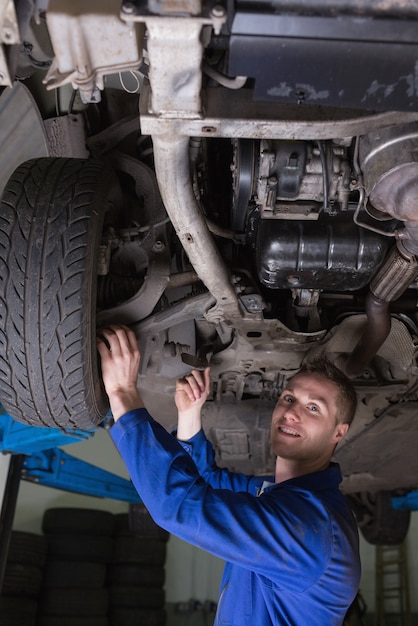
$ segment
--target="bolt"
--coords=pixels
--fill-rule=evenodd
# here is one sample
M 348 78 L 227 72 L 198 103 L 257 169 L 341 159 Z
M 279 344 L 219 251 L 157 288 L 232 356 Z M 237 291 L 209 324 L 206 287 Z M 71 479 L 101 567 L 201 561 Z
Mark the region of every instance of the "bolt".
M 211 10 L 211 15 L 216 18 L 220 18 L 224 17 L 225 13 L 225 8 L 220 4 L 216 4 Z
M 3 39 L 5 42 L 10 41 L 13 37 L 13 31 L 8 28 L 3 28 Z
M 163 242 L 159 240 L 158 240 L 156 241 L 155 241 L 152 247 L 152 251 L 155 253 L 159 253 L 163 251 L 165 248 L 165 246 Z
M 122 12 L 128 14 L 132 14 L 136 12 L 136 8 L 134 3 L 128 0 L 122 4 Z
M 297 286 L 300 282 L 300 277 L 296 275 L 292 275 L 287 277 L 287 281 L 290 285 Z

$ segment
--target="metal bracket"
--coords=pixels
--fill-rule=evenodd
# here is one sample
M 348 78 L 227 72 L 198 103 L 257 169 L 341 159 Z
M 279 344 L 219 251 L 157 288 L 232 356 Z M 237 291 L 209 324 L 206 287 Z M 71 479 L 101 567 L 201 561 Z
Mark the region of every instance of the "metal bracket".
M 87 440 L 94 435 L 94 430 L 89 431 L 77 430 L 66 431 L 57 428 L 41 427 L 34 427 L 16 421 L 7 413 L 0 414 L 0 452 L 9 452 L 13 454 L 23 454 L 27 455 L 43 450 L 54 447 Z
M 25 455 L 21 478 L 30 481 L 54 488 L 98 497 L 109 498 L 133 503 L 142 501 L 129 479 L 125 479 L 72 456 L 57 447 L 58 446 L 87 440 L 94 435 L 95 430 L 88 431 L 76 430 L 67 431 L 54 428 L 33 427 L 16 421 L 6 413 L 0 414 L 0 452 L 16 455 Z
M 22 479 L 58 489 L 104 498 L 109 498 L 133 503 L 142 501 L 130 481 L 120 477 L 70 455 L 58 448 L 53 449 L 41 451 L 25 458 L 22 471 Z
M 418 510 L 418 490 L 414 490 L 402 496 L 391 497 L 392 508 L 399 510 Z

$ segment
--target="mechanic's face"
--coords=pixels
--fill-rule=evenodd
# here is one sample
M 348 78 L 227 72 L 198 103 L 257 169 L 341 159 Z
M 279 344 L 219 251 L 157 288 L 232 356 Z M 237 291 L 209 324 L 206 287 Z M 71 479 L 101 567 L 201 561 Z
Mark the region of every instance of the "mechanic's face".
M 273 453 L 282 458 L 302 462 L 327 462 L 332 455 L 335 446 L 344 436 L 348 429 L 348 424 L 337 424 L 338 402 L 339 391 L 337 386 L 326 378 L 317 374 L 297 374 L 283 391 L 273 411 L 271 429 L 271 444 Z

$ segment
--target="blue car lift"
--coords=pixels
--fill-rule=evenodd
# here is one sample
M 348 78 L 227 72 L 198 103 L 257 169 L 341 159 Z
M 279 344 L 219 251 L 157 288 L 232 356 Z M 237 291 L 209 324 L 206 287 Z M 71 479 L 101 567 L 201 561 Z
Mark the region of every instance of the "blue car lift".
M 2 587 L 19 487 L 21 479 L 62 490 L 98 497 L 114 499 L 137 504 L 141 499 L 133 486 L 132 482 L 70 455 L 60 448 L 60 446 L 88 440 L 95 434 L 96 430 L 62 430 L 58 428 L 34 427 L 17 422 L 9 415 L 3 411 L 0 404 L 0 452 L 11 456 L 0 518 L 0 593 Z
M 418 510 L 418 491 L 416 490 L 408 493 L 402 496 L 396 496 L 391 498 L 391 503 L 393 508 L 399 510 Z

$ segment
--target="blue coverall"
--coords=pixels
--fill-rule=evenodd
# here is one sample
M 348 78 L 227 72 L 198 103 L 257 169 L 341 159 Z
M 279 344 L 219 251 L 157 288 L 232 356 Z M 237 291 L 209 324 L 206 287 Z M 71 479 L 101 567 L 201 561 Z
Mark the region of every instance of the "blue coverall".
M 250 477 L 217 468 L 212 447 L 202 430 L 187 442 L 179 442 L 151 417 L 145 409 L 138 409 L 123 415 L 111 429 L 111 435 L 126 465 L 136 489 L 157 524 L 182 539 L 227 561 L 222 582 L 215 625 L 236 626 L 341 626 L 345 615 L 357 592 L 360 578 L 360 563 L 358 549 L 358 533 L 355 521 L 339 489 L 341 477 L 338 465 L 331 463 L 328 469 L 268 486 L 260 496 L 260 490 L 266 477 Z

